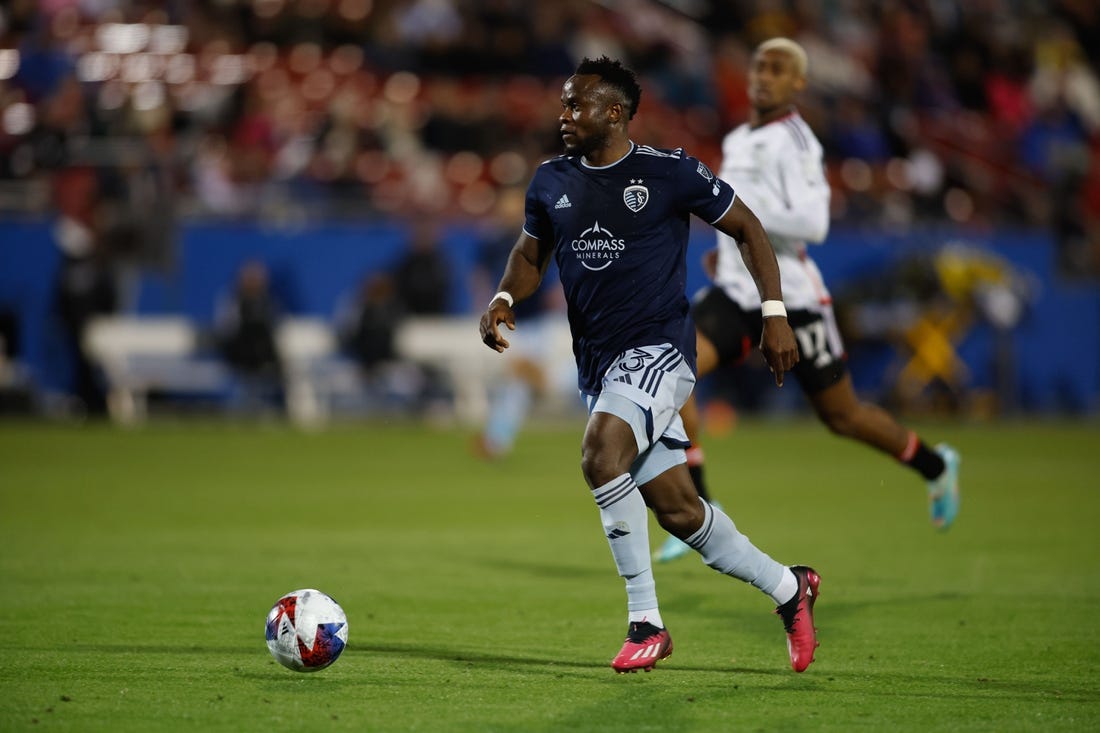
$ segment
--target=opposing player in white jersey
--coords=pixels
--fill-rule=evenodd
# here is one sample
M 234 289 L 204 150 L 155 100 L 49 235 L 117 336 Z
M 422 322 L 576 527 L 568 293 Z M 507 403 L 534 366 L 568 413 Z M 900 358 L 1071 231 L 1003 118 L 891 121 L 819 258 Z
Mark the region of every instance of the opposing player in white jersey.
M 926 478 L 931 522 L 943 530 L 953 523 L 958 510 L 958 452 L 944 444 L 931 449 L 913 432 L 901 425 L 884 409 L 858 399 L 846 366 L 846 354 L 835 321 L 830 294 L 808 252 L 808 245 L 822 244 L 828 234 L 830 189 L 824 174 L 822 146 L 794 106 L 793 99 L 806 85 L 807 59 L 803 48 L 787 38 L 775 38 L 761 44 L 755 51 L 749 71 L 750 120 L 730 132 L 723 141 L 723 160 L 720 174 L 761 221 L 776 253 L 789 320 L 797 338 L 800 359 L 793 371 L 820 420 L 835 434 L 855 439 L 892 456 Z M 697 331 L 698 369 L 700 377 L 725 364 L 736 364 L 749 354 L 761 325 L 761 303 L 734 239 L 719 232 L 717 250 L 707 254 L 714 285 L 697 295 L 692 307 Z M 683 408 L 684 423 L 694 446 L 687 454 L 699 492 L 708 499 L 702 480 L 702 453 L 698 446 L 699 418 L 694 396 Z M 686 553 L 684 546 L 671 536 L 655 555 L 665 562 Z
M 590 412 L 582 443 L 581 469 L 594 498 L 617 570 L 626 583 L 629 633 L 611 665 L 618 673 L 649 669 L 672 653 L 672 640 L 659 611 L 649 546 L 647 505 L 663 528 L 686 541 L 715 570 L 753 585 L 774 600 L 786 631 L 790 664 L 798 673 L 810 666 L 817 644 L 812 615 L 821 577 L 809 566 L 784 566 L 754 546 L 725 513 L 699 498 L 685 466 L 686 437 L 679 412 L 694 385 L 695 340 L 686 293 L 686 254 L 691 214 L 740 239 L 759 295 L 775 313 L 760 326 L 761 349 L 779 384 L 798 358 L 795 337 L 785 317 L 778 265 L 763 228 L 730 186 L 681 150 L 663 150 L 633 143 L 627 130 L 642 95 L 634 74 L 615 60 L 584 60 L 563 86 L 559 122 L 566 154 L 540 165 L 527 190 L 525 223 L 510 255 L 499 288 L 479 322 L 483 343 L 500 352 L 510 347 L 499 327 L 517 328 L 513 305 L 535 293 L 552 257 L 557 264 L 566 301 L 580 390 Z

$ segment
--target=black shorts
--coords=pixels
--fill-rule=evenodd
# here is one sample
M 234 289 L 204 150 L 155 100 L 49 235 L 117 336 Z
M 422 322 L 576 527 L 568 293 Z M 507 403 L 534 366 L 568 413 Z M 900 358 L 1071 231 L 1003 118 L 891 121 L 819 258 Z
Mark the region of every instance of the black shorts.
M 839 381 L 846 373 L 846 355 L 829 305 L 820 312 L 805 310 L 792 310 L 788 312 L 788 321 L 796 337 L 800 359 L 792 370 L 805 394 L 814 394 Z M 697 329 L 712 342 L 717 351 L 720 365 L 737 365 L 749 356 L 753 347 L 758 345 L 762 329 L 762 318 L 760 310 L 744 310 L 718 287 L 712 286 L 698 292 L 692 304 L 692 314 Z

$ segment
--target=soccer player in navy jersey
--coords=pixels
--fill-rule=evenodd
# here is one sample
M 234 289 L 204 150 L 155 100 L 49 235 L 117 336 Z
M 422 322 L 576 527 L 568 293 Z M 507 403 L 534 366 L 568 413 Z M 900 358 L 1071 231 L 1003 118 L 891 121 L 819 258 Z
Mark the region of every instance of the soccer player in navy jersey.
M 672 653 L 672 641 L 660 614 L 650 556 L 646 506 L 652 510 L 659 524 L 699 553 L 711 568 L 754 585 L 773 599 L 786 630 L 791 667 L 801 673 L 811 664 L 817 643 L 812 614 L 820 579 L 810 566 L 785 566 L 755 547 L 724 512 L 699 498 L 685 464 L 686 436 L 679 412 L 695 385 L 695 335 L 685 291 L 689 215 L 694 214 L 737 240 L 764 302 L 760 347 L 779 385 L 798 359 L 795 338 L 786 320 L 776 258 L 762 226 L 729 185 L 681 150 L 660 150 L 634 143 L 627 128 L 642 94 L 634 73 L 616 61 L 584 59 L 562 88 L 560 128 L 566 154 L 541 164 L 527 190 L 525 224 L 511 253 L 497 292 L 479 321 L 482 341 L 500 353 L 510 345 L 498 327 L 516 328 L 513 304 L 535 293 L 552 256 L 556 261 L 565 294 L 581 393 L 590 411 L 582 443 L 581 468 L 596 503 L 618 572 L 626 581 L 629 634 L 611 665 L 617 673 L 648 670 Z
M 831 296 L 807 248 L 825 241 L 829 225 L 830 189 L 823 170 L 823 148 L 794 105 L 795 96 L 805 87 L 808 68 L 807 55 L 800 45 L 788 38 L 772 38 L 755 50 L 749 72 L 750 119 L 730 132 L 723 141 L 722 179 L 732 184 L 762 222 L 776 253 L 789 319 L 797 338 L 800 360 L 793 373 L 820 420 L 836 435 L 856 440 L 893 457 L 925 478 L 931 524 L 943 530 L 951 526 L 959 509 L 959 453 L 946 443 L 930 447 L 878 405 L 860 400 L 854 390 L 833 311 Z M 693 314 L 697 329 L 698 375 L 707 375 L 722 365 L 734 365 L 748 356 L 762 315 L 754 281 L 731 238 L 719 232 L 708 262 L 714 284 L 695 296 Z M 698 415 L 692 398 L 681 411 L 693 448 L 688 451 L 688 464 L 701 496 L 709 499 L 702 479 L 702 452 L 698 445 Z M 670 537 L 655 554 L 658 560 L 667 561 L 690 552 L 676 537 Z

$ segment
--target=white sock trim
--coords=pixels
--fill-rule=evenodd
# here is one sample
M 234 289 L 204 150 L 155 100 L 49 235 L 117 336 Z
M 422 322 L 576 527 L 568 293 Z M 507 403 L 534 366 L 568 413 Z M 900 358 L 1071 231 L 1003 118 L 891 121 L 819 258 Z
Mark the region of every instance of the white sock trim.
M 628 623 L 643 622 L 647 622 L 659 628 L 664 629 L 664 624 L 659 611 L 657 607 L 634 611 L 629 611 L 628 616 Z
M 606 509 L 627 496 L 635 489 L 636 485 L 630 473 L 624 473 L 592 491 L 595 500 L 600 509 Z
M 789 567 L 785 567 L 780 582 L 773 591 L 769 594 L 775 602 L 777 606 L 790 601 L 797 594 L 799 585 L 796 577 Z

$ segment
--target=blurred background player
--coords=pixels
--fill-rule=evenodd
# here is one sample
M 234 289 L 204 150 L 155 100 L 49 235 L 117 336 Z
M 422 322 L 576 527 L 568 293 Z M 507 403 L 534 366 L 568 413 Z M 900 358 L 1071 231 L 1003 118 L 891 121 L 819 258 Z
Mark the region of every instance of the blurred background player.
M 475 438 L 473 449 L 477 456 L 490 460 L 502 458 L 511 452 L 518 436 L 534 410 L 541 404 L 560 399 L 564 404 L 576 400 L 576 368 L 572 359 L 564 298 L 557 281 L 544 277 L 544 285 L 534 297 L 516 305 L 517 309 L 528 304 L 524 332 L 513 337 L 508 361 L 503 372 L 490 388 L 488 413 L 483 430 Z
M 831 297 L 813 260 L 807 255 L 807 244 L 822 244 L 828 232 L 830 188 L 824 174 L 822 147 L 792 102 L 806 85 L 807 55 L 801 46 L 786 38 L 772 38 L 756 47 L 749 70 L 750 119 L 724 137 L 721 175 L 760 219 L 775 249 L 791 326 L 796 334 L 800 358 L 793 371 L 819 419 L 835 434 L 857 440 L 892 456 L 926 479 L 932 525 L 944 530 L 952 524 L 958 511 L 958 453 L 945 443 L 932 448 L 883 409 L 858 399 L 846 366 L 844 349 L 834 317 Z M 706 270 L 715 283 L 698 294 L 692 307 L 697 333 L 698 371 L 700 378 L 722 365 L 736 364 L 748 356 L 761 328 L 760 302 L 754 282 L 733 239 L 719 231 L 717 249 L 708 253 Z M 699 494 L 709 501 L 703 477 L 703 453 L 698 446 L 700 425 L 698 406 L 693 394 L 683 409 L 685 427 L 694 447 L 687 453 Z M 655 554 L 658 560 L 667 561 L 685 555 L 690 548 L 671 536 Z
M 556 274 L 547 273 L 534 296 L 516 304 L 513 311 L 525 323 L 524 331 L 513 336 L 502 374 L 494 380 L 489 392 L 488 414 L 483 428 L 474 438 L 472 449 L 476 456 L 489 460 L 496 460 L 510 453 L 519 434 L 538 402 L 559 398 L 564 402 L 576 402 L 576 368 L 573 360 L 563 293 Z M 471 277 L 470 291 L 474 302 L 488 302 L 493 295 L 497 274 L 503 272 L 515 240 L 514 224 L 524 216 L 525 191 L 519 187 L 502 191 L 478 250 L 478 260 Z

